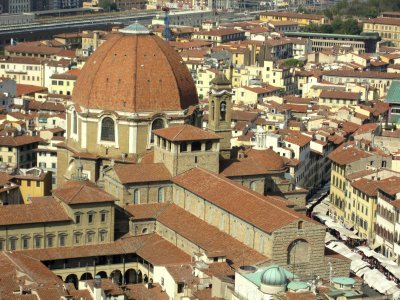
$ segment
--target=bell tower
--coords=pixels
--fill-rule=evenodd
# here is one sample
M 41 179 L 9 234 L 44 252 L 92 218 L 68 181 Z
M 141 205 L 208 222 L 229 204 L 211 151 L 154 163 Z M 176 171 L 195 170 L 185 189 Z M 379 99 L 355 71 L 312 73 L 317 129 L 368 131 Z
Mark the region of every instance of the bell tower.
M 211 82 L 211 86 L 209 94 L 209 115 L 207 129 L 209 131 L 216 134 L 222 138 L 220 141 L 220 149 L 222 157 L 229 157 L 231 146 L 231 139 L 232 135 L 231 128 L 231 119 L 232 97 L 232 93 L 231 82 L 227 79 L 222 70 L 221 69 Z

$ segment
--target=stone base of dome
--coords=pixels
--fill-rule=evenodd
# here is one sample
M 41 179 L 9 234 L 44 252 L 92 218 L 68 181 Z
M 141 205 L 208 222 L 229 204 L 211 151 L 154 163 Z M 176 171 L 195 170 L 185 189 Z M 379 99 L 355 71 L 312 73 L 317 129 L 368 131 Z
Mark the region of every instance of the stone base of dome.
M 262 283 L 261 282 L 260 289 L 262 293 L 268 294 L 275 295 L 286 291 L 286 285 L 278 285 L 280 286 L 269 285 Z

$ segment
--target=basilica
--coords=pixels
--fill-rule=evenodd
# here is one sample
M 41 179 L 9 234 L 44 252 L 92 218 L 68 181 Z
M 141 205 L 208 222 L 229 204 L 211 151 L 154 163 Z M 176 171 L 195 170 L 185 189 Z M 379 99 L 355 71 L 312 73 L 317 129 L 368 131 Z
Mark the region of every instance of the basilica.
M 334 276 L 349 276 L 349 260 L 325 249 L 325 227 L 304 216 L 305 193 L 295 189 L 284 176 L 287 167 L 281 157 L 272 150 L 230 149 L 232 94 L 230 82 L 220 71 L 212 81 L 208 99 L 208 123 L 206 128 L 201 128 L 204 109 L 199 103 L 192 76 L 175 51 L 164 41 L 139 24 L 132 24 L 108 39 L 86 62 L 74 89 L 71 105 L 67 107 L 67 129 L 65 143 L 59 144 L 57 154 L 57 187 L 50 198 L 32 199 L 31 209 L 40 209 L 43 214 L 34 216 L 25 208 L 19 212 L 26 214 L 26 222 L 22 225 L 11 220 L 6 232 L 0 232 L 0 238 L 5 240 L 29 238 L 30 243 L 17 243 L 14 249 L 20 255 L 39 260 L 63 281 L 76 283 L 83 278 L 99 276 L 121 284 L 151 282 L 159 284 L 172 300 L 194 295 L 200 298 L 204 290 L 215 298 L 233 299 L 235 274 L 250 268 L 269 269 L 275 265 L 290 271 L 293 277 L 284 279 L 286 283 L 295 278 L 305 281 L 317 278 L 327 279 L 334 268 Z M 281 288 L 268 290 L 263 288 L 264 294 L 282 292 Z M 58 214 L 45 214 L 48 209 L 55 210 Z

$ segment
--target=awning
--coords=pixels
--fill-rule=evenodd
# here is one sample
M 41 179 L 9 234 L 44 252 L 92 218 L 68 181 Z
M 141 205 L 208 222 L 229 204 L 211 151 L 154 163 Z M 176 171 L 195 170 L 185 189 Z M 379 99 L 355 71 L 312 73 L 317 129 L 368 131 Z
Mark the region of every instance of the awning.
M 373 250 L 375 250 L 379 248 L 379 246 L 380 248 L 382 244 L 377 242 L 376 242 L 373 244 L 368 246 Z

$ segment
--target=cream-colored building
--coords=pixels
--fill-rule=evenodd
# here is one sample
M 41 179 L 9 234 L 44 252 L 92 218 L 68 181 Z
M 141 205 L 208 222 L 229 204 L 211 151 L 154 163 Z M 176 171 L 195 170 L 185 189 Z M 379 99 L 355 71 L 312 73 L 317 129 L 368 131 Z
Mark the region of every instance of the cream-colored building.
M 50 93 L 70 96 L 72 93 L 76 81 L 79 75 L 80 71 L 79 69 L 73 69 L 61 74 L 54 74 L 50 77 L 51 83 L 50 87 L 49 88 Z
M 0 227 L 0 250 L 21 250 L 76 246 L 87 244 L 98 244 L 110 242 L 114 239 L 114 210 L 113 203 L 115 199 L 108 194 L 94 187 L 90 182 L 71 182 L 53 191 L 53 196 L 47 197 L 32 198 L 25 204 L 2 207 L 0 211 L 3 220 Z M 87 197 L 88 193 L 94 196 L 92 201 Z
M 354 144 L 350 144 L 346 145 L 343 145 L 335 150 L 329 155 L 329 159 L 332 161 L 331 172 L 330 200 L 331 208 L 330 214 L 335 219 L 341 222 L 345 222 L 351 220 L 351 213 L 345 213 L 349 205 L 353 205 L 352 200 L 348 195 L 352 192 L 346 188 L 346 178 L 352 174 L 361 171 L 366 170 L 367 166 L 374 167 L 386 167 L 390 168 L 391 164 L 391 157 L 381 156 L 377 153 L 365 150 Z
M 400 22 L 398 18 L 379 17 L 364 21 L 363 26 L 363 32 L 378 33 L 382 40 L 392 42 L 396 48 L 400 46 Z

